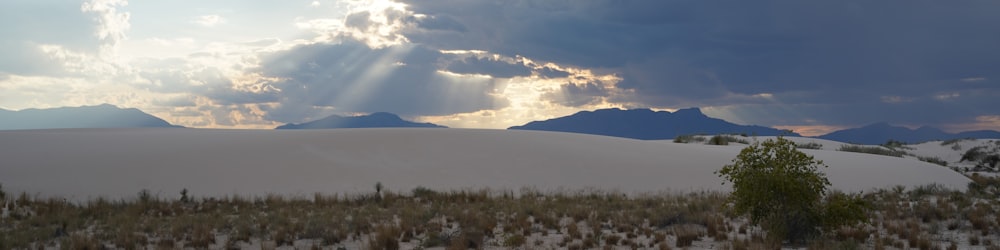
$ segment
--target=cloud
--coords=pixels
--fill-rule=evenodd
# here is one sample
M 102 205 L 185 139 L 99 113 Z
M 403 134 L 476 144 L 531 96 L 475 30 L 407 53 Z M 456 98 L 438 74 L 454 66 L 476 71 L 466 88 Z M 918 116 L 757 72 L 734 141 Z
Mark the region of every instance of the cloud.
M 194 23 L 207 27 L 213 27 L 219 24 L 225 23 L 225 19 L 218 15 L 205 15 L 197 17 L 191 21 Z
M 958 103 L 976 106 L 1000 106 L 996 81 L 1000 64 L 1000 37 L 990 31 L 1000 29 L 1000 2 L 962 0 L 944 5 L 927 2 L 895 1 L 830 1 L 805 3 L 785 0 L 747 1 L 623 1 L 605 0 L 578 2 L 530 0 L 501 4 L 494 1 L 407 1 L 408 9 L 419 18 L 401 31 L 409 41 L 444 50 L 482 50 L 505 55 L 520 55 L 534 60 L 587 69 L 620 77 L 621 81 L 611 87 L 624 95 L 612 97 L 608 101 L 656 107 L 718 106 L 764 114 L 771 119 L 746 119 L 764 125 L 807 124 L 806 117 L 833 124 L 863 124 L 882 120 L 938 124 L 958 119 L 969 120 L 981 113 Z M 563 90 L 564 100 L 587 102 L 593 93 L 579 90 L 572 98 L 573 91 Z M 760 93 L 772 93 L 772 98 L 754 97 Z M 442 20 L 446 25 L 418 20 Z M 768 114 L 784 114 L 794 118 L 783 118 Z M 930 116 L 928 111 L 948 113 Z M 976 97 L 967 97 L 967 93 L 981 93 Z
M 0 22 L 4 27 L 0 28 L 0 63 L 0 73 L 12 74 L 26 76 L 65 76 L 73 74 L 61 67 L 62 61 L 58 58 L 53 58 L 47 52 L 43 51 L 43 46 L 53 47 L 58 46 L 69 51 L 73 51 L 78 54 L 97 54 L 101 45 L 102 41 L 95 36 L 96 28 L 90 14 L 82 12 L 80 2 L 26 1 L 1 1 L 0 6 Z
M 551 102 L 564 106 L 577 107 L 596 103 L 602 100 L 610 95 L 610 91 L 606 87 L 593 83 L 585 83 L 580 85 L 569 83 L 561 86 L 558 91 L 545 94 L 543 98 Z
M 91 13 L 95 15 L 94 20 L 98 25 L 94 35 L 98 37 L 101 41 L 105 42 L 104 48 L 113 50 L 122 40 L 126 39 L 126 32 L 130 27 L 129 19 L 131 15 L 127 12 L 119 12 L 119 7 L 123 7 L 128 5 L 128 0 L 90 0 L 81 4 L 81 10 L 85 13 Z
M 789 0 L 739 1 L 632 1 L 598 0 L 581 2 L 538 0 L 503 2 L 484 0 L 411 1 L 407 0 L 313 1 L 294 3 L 259 1 L 234 7 L 224 2 L 184 1 L 175 3 L 88 0 L 77 2 L 41 1 L 0 1 L 0 48 L 0 101 L 6 106 L 51 106 L 120 102 L 153 110 L 185 125 L 267 126 L 273 122 L 297 122 L 336 113 L 390 111 L 421 119 L 440 119 L 452 126 L 502 127 L 588 109 L 611 107 L 680 108 L 698 106 L 718 117 L 763 125 L 845 127 L 881 121 L 911 124 L 984 124 L 976 118 L 999 116 L 1000 84 L 1000 38 L 993 31 L 1000 29 L 1000 2 L 959 0 L 943 4 L 899 0 L 881 1 L 846 0 L 803 3 Z M 190 29 L 192 22 L 214 29 Z
M 467 57 L 457 61 L 451 62 L 446 69 L 451 72 L 462 74 L 478 74 L 489 75 L 493 77 L 504 78 L 510 78 L 518 76 L 530 76 L 533 71 L 522 63 L 510 58 L 494 57 L 485 57 Z
M 268 112 L 268 118 L 283 122 L 298 122 L 316 109 L 335 109 L 339 112 L 391 112 L 403 115 L 439 115 L 470 112 L 504 107 L 507 100 L 495 94 L 498 84 L 493 78 L 445 72 L 436 64 L 441 61 L 454 60 L 453 55 L 446 54 L 417 45 L 398 45 L 374 49 L 359 41 L 346 40 L 335 44 L 313 44 L 301 45 L 285 51 L 279 51 L 263 56 L 261 66 L 256 69 L 262 76 L 280 79 L 273 84 L 279 107 Z M 259 99 L 258 102 L 270 101 L 270 99 Z M 282 114 L 288 112 L 296 113 L 292 115 Z M 254 96 L 250 98 L 263 98 L 263 96 Z

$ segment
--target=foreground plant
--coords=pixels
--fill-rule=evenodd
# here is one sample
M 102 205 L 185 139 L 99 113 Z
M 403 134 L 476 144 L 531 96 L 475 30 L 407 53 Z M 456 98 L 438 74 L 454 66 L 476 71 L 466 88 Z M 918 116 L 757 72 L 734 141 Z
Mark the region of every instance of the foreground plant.
M 727 165 L 715 173 L 734 185 L 728 203 L 735 214 L 749 216 L 751 224 L 762 226 L 773 236 L 794 244 L 800 244 L 821 234 L 824 230 L 828 231 L 844 225 L 852 225 L 865 220 L 865 209 L 869 206 L 856 195 L 837 193 L 826 194 L 830 183 L 825 174 L 819 171 L 819 167 L 828 167 L 822 162 L 797 150 L 794 142 L 779 137 L 775 140 L 769 139 L 763 142 L 757 142 L 743 149 L 731 165 Z

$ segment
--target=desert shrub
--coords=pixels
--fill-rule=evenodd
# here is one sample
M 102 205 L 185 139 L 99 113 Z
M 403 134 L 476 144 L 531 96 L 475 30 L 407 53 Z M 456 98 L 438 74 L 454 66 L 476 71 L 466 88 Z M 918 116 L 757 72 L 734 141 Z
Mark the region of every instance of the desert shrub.
M 504 241 L 504 245 L 502 246 L 514 248 L 523 246 L 526 242 L 526 238 L 522 235 L 517 234 L 514 234 L 507 236 Z
M 69 236 L 63 239 L 61 244 L 63 248 L 68 249 L 102 249 L 105 247 L 99 241 L 91 235 L 83 233 L 74 233 Z
M 738 215 L 749 215 L 751 224 L 759 225 L 768 230 L 770 235 L 795 243 L 803 243 L 810 238 L 817 236 L 825 229 L 854 224 L 864 219 L 866 204 L 857 196 L 833 193 L 824 197 L 824 193 L 831 184 L 823 173 L 818 170 L 821 166 L 826 167 L 822 162 L 797 150 L 794 143 L 779 136 L 777 139 L 754 143 L 740 152 L 731 165 L 727 165 L 715 173 L 733 185 L 733 191 L 728 200 L 734 213 Z
M 904 152 L 885 148 L 881 147 L 870 147 L 858 145 L 844 145 L 838 150 L 840 151 L 862 153 L 891 156 L 898 157 L 902 157 L 904 154 Z
M 188 195 L 189 191 L 185 188 L 181 190 L 180 195 L 181 193 L 180 202 L 185 203 L 190 202 L 191 200 L 191 199 Z
M 977 161 L 981 159 L 986 154 L 985 150 L 985 146 L 978 146 L 971 148 L 964 153 L 963 154 L 960 160 L 960 162 L 969 161 Z
M 745 144 L 749 143 L 747 141 L 730 135 L 718 135 L 711 137 L 707 143 L 707 144 L 712 145 L 727 145 L 732 142 L 744 144 Z
M 905 145 L 907 144 L 903 142 L 890 139 L 886 143 L 882 144 L 882 146 L 890 149 L 896 150 L 897 149 L 908 149 L 912 150 L 913 148 Z
M 995 148 L 991 150 L 985 146 L 976 146 L 966 151 L 961 157 L 960 162 L 968 161 L 977 163 L 976 167 L 981 169 L 986 168 L 992 169 L 996 170 L 998 165 L 1000 165 L 1000 154 L 997 153 L 998 149 Z
M 932 157 L 918 156 L 918 159 L 922 161 L 931 163 L 947 167 L 948 165 L 949 164 L 945 161 L 937 157 Z
M 968 193 L 978 195 L 991 195 L 1000 194 L 1000 177 L 990 177 L 981 175 L 977 173 L 975 173 L 968 177 L 973 181 L 968 184 Z
M 727 145 L 730 143 L 721 136 L 717 135 L 715 136 L 714 136 L 709 140 L 707 144 L 712 145 Z
M 963 139 L 956 138 L 955 139 L 951 139 L 945 140 L 940 143 L 941 146 L 946 146 L 952 144 L 956 144 L 962 140 Z
M 675 233 L 677 238 L 675 244 L 676 247 L 688 247 L 692 246 L 693 242 L 701 237 L 701 233 L 694 229 L 686 227 L 682 227 L 679 229 L 677 229 Z
M 399 249 L 400 245 L 397 237 L 401 234 L 400 229 L 395 227 L 386 226 L 384 227 L 379 227 L 375 235 L 370 238 L 368 243 L 369 249 L 384 249 L 386 250 Z
M 703 142 L 706 140 L 703 138 L 698 136 L 692 135 L 680 135 L 676 137 L 675 137 L 673 141 L 673 142 L 678 143 Z
M 810 143 L 806 143 L 800 144 L 796 143 L 796 147 L 802 149 L 812 149 L 817 150 L 822 148 L 822 144 L 817 143 L 813 142 L 808 142 Z
M 438 195 L 438 192 L 425 187 L 419 186 L 418 186 L 411 191 L 413 197 L 428 199 L 432 198 Z

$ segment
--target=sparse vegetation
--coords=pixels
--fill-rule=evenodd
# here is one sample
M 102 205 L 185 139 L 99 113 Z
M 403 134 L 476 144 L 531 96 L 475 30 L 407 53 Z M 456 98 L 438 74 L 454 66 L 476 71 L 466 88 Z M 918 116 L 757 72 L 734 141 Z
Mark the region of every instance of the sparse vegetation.
M 872 147 L 857 145 L 844 145 L 838 150 L 840 151 L 851 152 L 872 154 L 889 156 L 898 157 L 902 157 L 906 154 L 903 152 L 885 148 L 883 147 Z
M 132 248 L 168 249 L 181 248 L 247 248 L 252 240 L 265 248 L 287 248 L 294 242 L 312 242 L 295 248 L 352 249 L 373 247 L 406 249 L 428 247 L 467 249 L 472 243 L 485 248 L 543 248 L 600 249 L 608 246 L 606 238 L 617 238 L 615 248 L 647 248 L 670 249 L 680 245 L 698 246 L 706 241 L 716 241 L 718 246 L 731 249 L 773 249 L 779 247 L 765 238 L 769 231 L 749 224 L 746 219 L 729 217 L 723 208 L 728 195 L 714 192 L 672 193 L 637 195 L 592 190 L 545 193 L 529 189 L 518 192 L 479 190 L 437 191 L 419 187 L 403 195 L 384 190 L 381 202 L 372 193 L 351 195 L 317 194 L 307 198 L 283 196 L 191 198 L 187 204 L 177 199 L 164 199 L 151 195 L 140 203 L 140 195 L 124 200 L 93 199 L 80 202 L 69 202 L 63 199 L 32 197 L 24 193 L 10 194 L 0 188 L 0 204 L 7 204 L 8 214 L 0 220 L 0 249 L 35 249 L 41 247 L 71 249 Z M 993 232 L 1000 224 L 993 211 L 1000 209 L 1000 202 L 995 199 L 1000 182 L 999 178 L 974 175 L 968 192 L 956 192 L 934 186 L 880 190 L 866 193 L 862 198 L 873 205 L 865 215 L 871 223 L 838 227 L 808 246 L 815 249 L 868 248 L 903 248 L 914 242 L 913 248 L 954 248 L 968 245 L 973 238 L 979 246 L 994 245 L 1000 240 Z M 824 199 L 840 199 L 835 193 Z M 219 241 L 213 236 L 228 236 Z

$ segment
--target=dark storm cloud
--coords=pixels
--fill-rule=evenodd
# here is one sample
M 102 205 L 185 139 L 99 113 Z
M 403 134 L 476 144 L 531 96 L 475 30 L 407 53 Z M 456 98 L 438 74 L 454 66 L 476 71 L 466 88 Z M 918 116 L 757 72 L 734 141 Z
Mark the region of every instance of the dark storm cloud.
M 417 45 L 399 45 L 373 49 L 361 43 L 349 40 L 338 44 L 321 44 L 301 45 L 286 51 L 277 52 L 263 57 L 261 67 L 257 70 L 265 76 L 283 79 L 273 84 L 278 91 L 277 97 L 280 106 L 268 112 L 268 119 L 283 122 L 298 122 L 321 109 L 333 108 L 339 112 L 390 112 L 402 115 L 440 115 L 470 112 L 486 109 L 502 108 L 507 105 L 507 101 L 494 95 L 495 84 L 491 77 L 455 76 L 439 72 L 439 62 L 451 60 L 448 55 Z M 296 112 L 287 115 L 283 112 Z
M 405 33 L 411 41 L 440 49 L 479 49 L 506 55 L 521 55 L 537 60 L 609 71 L 622 77 L 617 87 L 635 94 L 623 100 L 664 107 L 731 105 L 760 102 L 742 97 L 765 93 L 773 94 L 776 102 L 792 104 L 781 107 L 795 113 L 808 113 L 833 123 L 865 123 L 878 118 L 942 123 L 1000 111 L 979 111 L 932 98 L 943 93 L 958 92 L 980 93 L 979 97 L 962 96 L 969 106 L 999 106 L 1000 60 L 1000 5 L 998 1 L 959 0 L 955 1 L 803 1 L 781 0 L 749 1 L 726 0 L 708 1 L 560 1 L 526 0 L 514 2 L 448 0 L 442 1 L 405 1 L 413 12 L 458 22 L 466 29 L 442 31 L 419 25 Z M 913 102 L 903 105 L 882 102 L 884 96 L 896 96 Z M 773 106 L 756 106 L 768 112 L 784 112 Z M 950 114 L 928 116 L 926 111 L 946 111 Z M 961 79 L 980 79 L 975 85 Z M 869 103 L 860 110 L 857 103 Z M 765 124 L 776 124 L 768 121 L 756 121 Z
M 543 98 L 548 101 L 564 106 L 577 107 L 595 103 L 600 101 L 602 97 L 606 97 L 610 94 L 608 89 L 598 84 L 592 83 L 586 83 L 581 86 L 573 83 L 568 83 L 562 85 L 558 91 L 544 94 Z
M 431 17 L 423 18 L 415 20 L 418 26 L 425 30 L 448 31 L 463 32 L 467 31 L 464 25 L 463 25 L 454 19 L 447 16 L 433 16 Z

